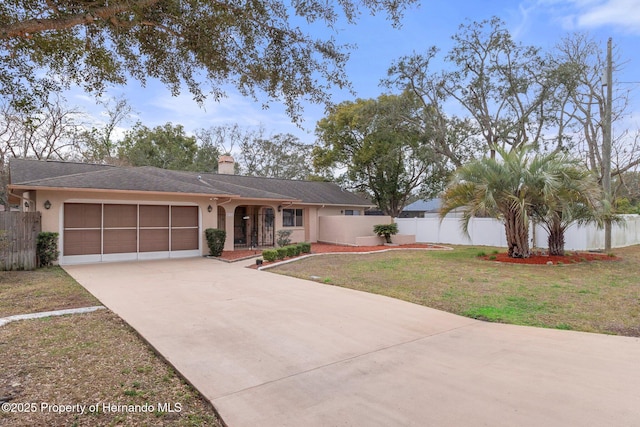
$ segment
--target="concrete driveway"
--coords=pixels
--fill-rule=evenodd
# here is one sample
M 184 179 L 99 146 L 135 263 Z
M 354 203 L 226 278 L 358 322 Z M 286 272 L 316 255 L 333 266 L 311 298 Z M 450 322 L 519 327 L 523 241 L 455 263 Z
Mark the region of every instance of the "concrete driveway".
M 70 266 L 64 268 L 81 284 L 140 333 L 215 406 L 228 426 L 563 426 L 640 426 L 640 339 L 485 323 L 384 297 L 248 269 L 237 265 L 199 258 L 193 259 Z

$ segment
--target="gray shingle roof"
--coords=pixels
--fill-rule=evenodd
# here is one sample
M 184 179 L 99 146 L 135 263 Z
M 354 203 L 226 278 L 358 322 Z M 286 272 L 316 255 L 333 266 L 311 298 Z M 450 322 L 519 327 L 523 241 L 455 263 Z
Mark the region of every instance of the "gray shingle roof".
M 126 167 L 53 161 L 45 161 L 14 159 L 10 163 L 10 178 L 12 186 L 33 187 L 117 190 L 237 196 L 252 199 L 295 200 L 303 203 L 358 206 L 371 206 L 370 202 L 357 195 L 343 190 L 334 183 L 278 179 L 167 170 L 153 167 Z
M 80 173 L 91 172 L 101 170 L 113 169 L 116 166 L 95 164 L 55 161 L 40 161 L 28 159 L 21 159 L 15 158 L 10 160 L 10 178 L 12 183 L 19 183 Z
M 353 193 L 344 190 L 334 183 L 317 181 L 288 180 L 284 179 L 243 176 L 237 175 L 202 174 L 204 179 L 209 179 L 217 185 L 220 183 L 228 183 L 242 186 L 246 188 L 256 188 L 262 191 L 272 192 L 286 195 L 291 198 L 303 201 L 305 203 L 336 205 L 372 206 L 371 202 Z

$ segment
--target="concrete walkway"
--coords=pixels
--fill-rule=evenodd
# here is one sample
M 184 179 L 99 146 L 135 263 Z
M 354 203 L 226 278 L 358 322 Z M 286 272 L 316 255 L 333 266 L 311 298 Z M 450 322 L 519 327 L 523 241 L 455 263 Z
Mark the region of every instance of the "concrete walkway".
M 211 401 L 229 426 L 528 426 L 628 426 L 640 424 L 640 339 L 485 323 L 384 297 L 248 269 L 207 259 L 187 259 L 64 267 L 77 280 L 139 332 Z

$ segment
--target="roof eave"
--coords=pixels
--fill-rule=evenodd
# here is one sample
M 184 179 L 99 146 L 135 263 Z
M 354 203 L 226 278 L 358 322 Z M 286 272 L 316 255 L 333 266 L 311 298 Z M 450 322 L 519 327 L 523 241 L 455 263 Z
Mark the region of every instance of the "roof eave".
M 313 205 L 315 206 L 320 205 L 328 207 L 333 207 L 352 206 L 356 206 L 364 208 L 372 208 L 376 206 L 373 204 L 366 204 L 350 203 L 346 202 L 342 203 L 336 203 L 314 202 L 301 202 L 300 205 Z
M 32 186 L 17 184 L 10 184 L 7 189 L 12 190 L 37 191 L 39 190 L 72 192 L 102 192 L 118 194 L 136 194 L 159 195 L 174 195 L 185 196 L 208 197 L 224 197 L 234 199 L 241 198 L 241 196 L 235 194 L 217 193 L 201 193 L 179 192 L 155 191 L 133 190 L 111 189 L 89 188 L 59 187 L 36 186 Z

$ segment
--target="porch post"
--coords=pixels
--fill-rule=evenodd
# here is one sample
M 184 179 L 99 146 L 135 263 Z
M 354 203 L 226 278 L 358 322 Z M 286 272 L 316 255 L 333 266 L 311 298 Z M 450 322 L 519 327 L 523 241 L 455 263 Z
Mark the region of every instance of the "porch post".
M 235 240 L 234 231 L 234 218 L 235 206 L 231 206 L 223 205 L 222 207 L 225 213 L 225 226 L 226 236 L 224 248 L 224 251 L 234 251 L 234 238 Z

